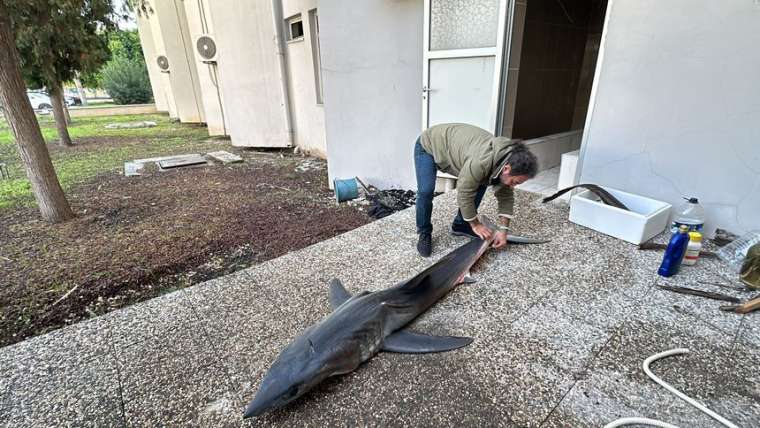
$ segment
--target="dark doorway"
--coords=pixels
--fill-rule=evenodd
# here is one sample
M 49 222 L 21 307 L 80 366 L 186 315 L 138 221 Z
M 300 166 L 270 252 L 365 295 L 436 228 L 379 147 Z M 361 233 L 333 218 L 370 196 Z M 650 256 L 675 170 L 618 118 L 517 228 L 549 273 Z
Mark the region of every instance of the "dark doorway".
M 518 0 L 515 4 L 515 21 L 513 27 L 511 53 L 509 61 L 502 127 L 502 135 L 518 139 L 533 139 L 574 130 L 582 130 L 585 122 L 604 22 L 607 0 L 531 0 L 527 2 Z

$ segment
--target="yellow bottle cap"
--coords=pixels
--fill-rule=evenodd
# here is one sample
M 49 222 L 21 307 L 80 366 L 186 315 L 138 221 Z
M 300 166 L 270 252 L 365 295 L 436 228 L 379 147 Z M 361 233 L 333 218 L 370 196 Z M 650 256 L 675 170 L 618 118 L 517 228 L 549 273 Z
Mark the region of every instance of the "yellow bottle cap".
M 690 232 L 689 233 L 690 241 L 695 242 L 700 242 L 702 241 L 702 237 L 701 233 L 694 231 Z

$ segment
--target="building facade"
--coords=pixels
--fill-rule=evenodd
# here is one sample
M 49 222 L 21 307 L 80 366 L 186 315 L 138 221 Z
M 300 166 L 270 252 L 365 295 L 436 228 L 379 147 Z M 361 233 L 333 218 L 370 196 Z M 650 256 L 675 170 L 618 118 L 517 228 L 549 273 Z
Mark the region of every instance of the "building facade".
M 676 204 L 685 196 L 698 196 L 708 212 L 708 228 L 722 227 L 737 232 L 760 228 L 760 120 L 756 119 L 760 106 L 760 55 L 753 54 L 760 41 L 760 4 L 753 0 L 699 1 L 611 0 L 561 1 L 553 0 L 363 0 L 357 3 L 338 0 L 230 0 L 190 2 L 167 0 L 165 4 L 184 5 L 187 32 L 209 32 L 216 43 L 215 67 L 218 96 L 204 97 L 203 62 L 194 61 L 196 71 L 168 78 L 153 66 L 150 74 L 157 102 L 181 120 L 194 120 L 192 104 L 217 104 L 233 145 L 257 147 L 296 147 L 327 159 L 330 179 L 357 176 L 379 187 L 415 188 L 412 147 L 421 130 L 440 122 L 474 123 L 499 135 L 524 140 L 539 157 L 542 169 L 559 165 L 561 154 L 579 150 L 575 181 L 592 182 Z M 157 62 L 148 56 L 165 54 L 172 64 L 190 58 L 186 46 L 169 39 L 192 38 L 162 15 L 182 16 L 165 5 L 140 24 L 148 64 Z M 211 121 L 210 109 L 196 108 L 202 120 Z

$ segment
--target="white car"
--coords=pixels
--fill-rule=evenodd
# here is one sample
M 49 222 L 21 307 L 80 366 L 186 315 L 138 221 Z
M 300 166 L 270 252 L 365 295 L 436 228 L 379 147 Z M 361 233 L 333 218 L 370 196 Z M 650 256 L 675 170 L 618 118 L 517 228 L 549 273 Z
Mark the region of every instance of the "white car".
M 52 110 L 52 102 L 50 98 L 47 94 L 39 92 L 27 92 L 28 97 L 31 104 L 34 110 L 48 111 Z M 67 106 L 71 106 L 75 104 L 74 100 L 67 96 L 64 97 Z
M 44 110 L 48 111 L 52 109 L 52 103 L 48 95 L 42 93 L 34 92 L 27 92 L 28 97 L 31 104 L 34 110 Z

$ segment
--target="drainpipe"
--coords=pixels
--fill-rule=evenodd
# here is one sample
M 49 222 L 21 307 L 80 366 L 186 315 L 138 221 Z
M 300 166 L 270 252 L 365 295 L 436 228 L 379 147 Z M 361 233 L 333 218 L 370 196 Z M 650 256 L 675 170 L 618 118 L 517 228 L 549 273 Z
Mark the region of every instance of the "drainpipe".
M 292 146 L 294 145 L 294 132 L 292 124 L 292 115 L 289 96 L 289 88 L 288 73 L 287 58 L 285 54 L 285 44 L 283 34 L 283 23 L 284 19 L 281 0 L 272 0 L 273 16 L 275 35 L 277 59 L 280 69 L 281 94 L 283 99 L 283 105 L 285 112 L 285 116 L 286 122 L 288 143 Z

